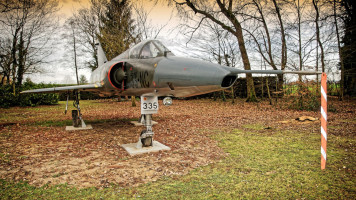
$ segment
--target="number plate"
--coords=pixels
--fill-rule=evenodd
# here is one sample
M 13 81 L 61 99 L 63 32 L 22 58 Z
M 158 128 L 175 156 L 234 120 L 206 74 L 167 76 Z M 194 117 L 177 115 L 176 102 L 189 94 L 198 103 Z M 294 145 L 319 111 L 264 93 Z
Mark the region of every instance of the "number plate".
M 141 114 L 154 114 L 158 112 L 159 105 L 158 102 L 158 97 L 156 96 L 141 96 Z

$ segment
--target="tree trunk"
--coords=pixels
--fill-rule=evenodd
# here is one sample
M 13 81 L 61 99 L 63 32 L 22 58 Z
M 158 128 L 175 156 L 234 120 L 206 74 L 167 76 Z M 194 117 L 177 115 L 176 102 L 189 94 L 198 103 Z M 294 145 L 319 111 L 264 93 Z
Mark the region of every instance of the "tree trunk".
M 234 88 L 234 84 L 231 88 L 232 98 L 232 104 L 236 103 L 235 102 Z
M 17 38 L 18 33 L 20 30 L 20 28 L 17 28 L 13 36 L 12 47 L 11 52 L 12 64 L 12 68 L 11 72 L 12 76 L 12 84 L 13 94 L 16 95 L 16 84 L 15 86 L 16 78 L 16 72 L 18 65 L 16 57 L 17 47 Z M 8 79 L 9 83 L 10 83 L 10 78 L 9 81 Z
M 25 51 L 24 47 L 23 32 L 22 30 L 20 33 L 20 39 L 18 47 L 18 65 L 17 74 L 16 87 L 19 88 L 21 87 L 23 79 L 25 68 L 25 62 L 24 64 L 25 57 L 24 59 L 25 54 L 24 51 Z M 14 79 L 13 81 L 15 81 Z
M 7 74 L 6 78 L 8 79 L 6 81 L 8 85 L 10 85 L 10 74 Z
M 320 34 L 319 23 L 318 24 L 319 20 L 319 9 L 317 4 L 317 0 L 313 0 L 313 4 L 316 12 L 315 22 L 316 28 L 316 33 L 317 41 L 319 45 L 321 52 L 320 51 L 321 56 L 322 72 L 325 72 L 324 54 L 324 51 L 322 43 L 320 38 Z
M 235 36 L 237 38 L 241 55 L 243 61 L 244 67 L 245 70 L 249 70 L 251 69 L 249 60 L 245 45 L 244 39 L 243 37 L 242 28 L 240 24 L 238 24 Z M 247 97 L 246 101 L 249 102 L 256 102 L 257 100 L 252 74 L 246 74 L 247 88 Z
M 278 74 L 277 77 L 278 82 L 277 86 L 277 90 L 281 92 L 282 92 L 281 95 L 282 97 L 283 95 L 283 87 L 284 79 L 283 74 Z
M 317 41 L 316 46 L 316 59 L 317 57 L 316 62 L 316 71 L 320 70 L 319 69 L 319 64 L 318 59 L 319 61 L 318 57 L 319 59 L 318 43 Z M 320 94 L 319 91 L 319 74 L 316 74 L 316 78 L 317 86 L 315 93 L 316 91 L 316 95 Z
M 318 0 L 313 0 L 313 5 L 316 12 L 315 20 L 316 30 L 317 49 L 317 71 L 318 69 L 318 47 L 320 47 L 321 53 L 320 51 L 321 56 L 322 72 L 325 72 L 324 52 L 323 46 L 321 41 L 320 36 L 319 20 L 319 9 L 317 3 Z M 317 74 L 317 86 L 319 82 L 319 77 Z M 317 94 L 319 94 L 319 86 L 316 91 L 317 91 Z
M 216 101 L 217 100 L 218 92 L 214 92 L 213 95 L 213 100 Z
M 287 62 L 287 50 L 286 39 L 284 26 L 280 12 L 280 9 L 276 1 L 277 0 L 273 0 L 273 1 L 277 15 L 281 31 L 281 40 L 282 44 L 281 57 L 281 70 L 284 70 L 286 66 Z M 283 84 L 284 78 L 283 74 L 279 74 L 281 75 L 278 75 L 279 82 L 281 87 L 279 88 L 283 90 Z
M 76 40 L 75 30 L 74 29 L 75 27 L 74 22 L 71 22 L 72 33 L 73 35 L 72 34 L 73 40 L 73 45 L 74 61 L 75 66 L 76 78 L 78 86 L 80 84 L 79 81 L 78 71 L 77 58 Z
M 224 92 L 224 90 L 221 91 L 222 99 L 225 103 L 226 100 L 225 90 Z
M 344 92 L 344 79 L 345 73 L 343 60 L 342 55 L 340 40 L 340 38 L 338 26 L 336 14 L 336 0 L 334 0 L 333 3 L 334 18 L 336 31 L 337 40 L 338 48 L 339 57 L 341 68 L 341 72 L 340 89 L 340 100 L 343 100 Z
M 261 81 L 262 85 L 261 90 L 261 98 L 263 101 L 264 95 L 264 77 L 261 77 Z M 262 71 L 262 66 L 261 69 Z
M 136 107 L 136 101 L 135 96 L 131 96 L 132 106 L 132 107 Z
M 301 22 L 300 5 L 300 0 L 298 0 L 297 5 L 298 3 L 297 8 L 298 24 L 298 48 L 299 64 L 299 70 L 301 71 L 303 70 L 302 65 L 303 65 L 302 58 L 302 46 L 301 42 L 302 44 L 301 37 Z M 299 81 L 302 82 L 302 75 L 299 75 Z
M 266 78 L 266 84 L 268 97 L 270 104 L 271 106 L 272 104 L 272 99 L 270 93 L 269 87 L 268 78 Z

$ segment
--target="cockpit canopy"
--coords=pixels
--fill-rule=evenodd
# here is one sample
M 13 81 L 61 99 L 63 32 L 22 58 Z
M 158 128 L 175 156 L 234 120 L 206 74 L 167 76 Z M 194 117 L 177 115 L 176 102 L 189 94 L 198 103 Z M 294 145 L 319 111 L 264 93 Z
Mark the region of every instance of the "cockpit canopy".
M 156 40 L 146 40 L 148 41 L 143 41 L 137 44 L 123 53 L 116 57 L 115 60 L 128 59 L 143 59 L 154 58 L 164 56 L 165 52 L 169 55 L 174 55 L 170 50 L 163 45 L 160 41 Z

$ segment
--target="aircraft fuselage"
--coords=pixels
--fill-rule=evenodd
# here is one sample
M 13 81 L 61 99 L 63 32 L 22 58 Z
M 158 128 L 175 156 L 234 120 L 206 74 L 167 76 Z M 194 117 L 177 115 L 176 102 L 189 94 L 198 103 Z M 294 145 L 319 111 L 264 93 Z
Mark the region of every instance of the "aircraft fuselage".
M 185 97 L 202 94 L 224 89 L 229 87 L 233 84 L 237 77 L 224 67 L 220 65 L 194 59 L 177 57 L 173 55 L 160 56 L 147 58 L 143 56 L 134 56 L 123 58 L 119 56 L 97 68 L 92 74 L 91 79 L 91 83 L 100 83 L 103 87 L 99 90 L 99 94 L 103 96 L 111 96 L 115 95 L 122 96 L 128 95 L 139 96 L 145 95 Z M 138 51 L 141 55 L 143 50 Z M 144 48 L 145 44 L 139 47 Z

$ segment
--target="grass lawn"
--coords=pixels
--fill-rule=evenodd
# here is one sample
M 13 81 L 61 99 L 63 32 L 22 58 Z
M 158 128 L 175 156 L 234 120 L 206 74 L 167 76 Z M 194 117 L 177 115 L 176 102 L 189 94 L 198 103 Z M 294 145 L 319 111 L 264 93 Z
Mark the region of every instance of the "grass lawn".
M 214 136 L 224 150 L 229 153 L 228 157 L 217 163 L 194 170 L 188 176 L 164 180 L 137 188 L 137 194 L 149 199 L 181 199 L 185 198 L 194 199 L 203 199 L 207 198 L 216 199 L 285 199 L 354 199 L 356 194 L 355 181 L 355 161 L 355 152 L 346 152 L 342 150 L 337 150 L 340 145 L 349 143 L 349 139 L 329 138 L 334 141 L 329 147 L 329 157 L 327 169 L 323 171 L 320 170 L 320 161 L 318 149 L 319 137 L 291 132 L 281 132 L 271 135 L 260 134 L 252 132 L 243 132 L 238 129 L 228 133 L 219 133 Z M 344 164 L 344 159 L 351 159 Z
M 124 187 L 117 184 L 111 184 L 108 188 L 88 187 L 81 188 L 71 185 L 64 184 L 56 185 L 46 184 L 40 187 L 35 187 L 23 181 L 17 182 L 10 180 L 0 179 L 0 199 L 132 199 L 258 199 L 356 199 L 356 147 L 355 129 L 352 134 L 339 135 L 335 134 L 329 134 L 327 152 L 328 157 L 326 170 L 320 170 L 320 134 L 307 128 L 303 129 L 296 129 L 279 126 L 273 126 L 267 129 L 265 123 L 249 121 L 244 121 L 237 127 L 231 126 L 224 128 L 209 128 L 199 127 L 198 132 L 212 140 L 217 142 L 218 147 L 222 149 L 227 155 L 208 165 L 195 168 L 185 175 L 170 175 L 160 177 L 157 181 L 144 183 L 137 186 Z M 348 117 L 339 119 L 338 123 L 332 124 L 330 132 L 344 129 L 340 124 L 346 123 L 351 127 L 356 127 L 356 119 Z M 0 164 L 3 165 L 9 158 L 2 147 L 0 151 Z M 193 106 L 202 104 L 196 100 L 183 102 Z M 222 102 L 216 103 L 225 108 L 231 106 Z M 49 125 L 45 120 L 36 124 Z M 59 122 L 54 122 L 54 126 L 62 126 Z M 97 106 L 87 102 L 86 106 Z M 105 122 L 104 118 L 97 123 Z M 5 130 L 0 133 L 6 135 Z M 42 109 L 50 109 L 48 106 Z M 14 119 L 20 120 L 18 116 Z

